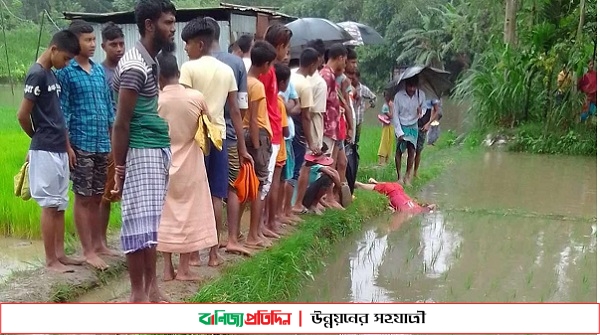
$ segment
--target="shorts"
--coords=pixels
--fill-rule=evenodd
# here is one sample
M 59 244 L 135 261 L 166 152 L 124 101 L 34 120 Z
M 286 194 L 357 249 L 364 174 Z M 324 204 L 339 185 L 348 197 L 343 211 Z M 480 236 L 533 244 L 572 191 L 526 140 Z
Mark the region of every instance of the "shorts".
M 290 139 L 285 141 L 286 153 L 286 158 L 285 165 L 282 172 L 282 180 L 285 181 L 290 180 L 292 179 L 294 175 L 295 163 L 295 157 L 293 144 L 293 140 Z
M 210 155 L 205 156 L 205 164 L 211 195 L 213 197 L 226 200 L 228 192 L 228 179 L 229 169 L 228 158 L 227 141 L 223 141 L 223 146 L 221 151 L 218 150 L 211 141 Z
M 115 175 L 115 166 L 113 154 L 109 154 L 108 159 L 107 175 L 105 184 L 103 197 L 102 200 L 106 202 L 116 202 L 120 201 L 120 197 L 112 194 L 111 192 L 115 185 L 114 179 Z
M 228 167 L 228 178 L 229 186 L 233 187 L 234 183 L 238 176 L 240 170 L 239 155 L 237 147 L 237 141 L 228 139 L 224 142 L 227 142 L 226 147 L 227 145 Z
M 273 177 L 276 164 L 276 160 L 278 152 L 281 146 L 280 144 L 272 144 L 272 150 L 268 166 L 268 175 L 267 182 L 264 186 L 261 191 L 261 200 L 264 200 L 268 194 L 273 180 Z
M 170 148 L 148 148 L 142 149 L 130 148 L 127 153 L 125 178 L 123 186 L 121 209 L 122 224 L 121 229 L 121 242 L 123 251 L 127 254 L 153 247 L 158 244 L 158 229 L 167 192 L 167 188 L 171 163 L 171 153 Z
M 319 148 L 322 147 L 322 143 L 324 142 L 324 138 L 323 134 L 324 130 L 323 115 L 322 113 L 317 113 L 311 112 L 310 117 L 311 115 L 310 126 L 309 131 L 311 135 L 311 138 L 315 141 L 314 145 Z
M 418 135 L 417 142 L 416 151 L 420 153 L 423 149 L 426 143 L 427 143 L 427 139 L 428 131 L 425 131 L 419 130 Z
M 323 137 L 323 143 L 326 144 L 328 149 L 327 150 L 326 154 L 330 155 L 330 157 L 333 153 L 335 145 L 339 147 L 339 142 L 328 137 Z
M 69 169 L 69 161 L 67 153 L 59 153 L 37 150 L 29 150 L 29 184 L 31 196 L 42 208 L 57 208 L 58 211 L 65 211 L 68 206 Z
M 262 188 L 267 182 L 269 174 L 269 169 L 268 169 L 271 156 L 272 156 L 272 148 L 271 139 L 269 133 L 263 129 L 259 129 L 259 148 L 255 149 L 253 146 L 249 136 L 249 133 L 246 129 L 245 135 L 245 139 L 249 154 L 251 155 L 254 161 L 254 167 L 256 175 L 260 183 L 260 188 Z
M 89 196 L 104 195 L 105 191 L 105 186 L 107 178 L 108 168 L 108 153 L 93 153 L 81 150 L 77 148 L 73 147 L 76 155 L 76 160 L 75 167 L 71 174 L 71 179 L 73 182 L 73 192 L 79 195 L 89 197 Z
M 292 141 L 292 146 L 294 154 L 294 163 L 293 176 L 289 181 L 291 185 L 296 186 L 299 176 L 301 167 L 304 163 L 304 158 L 306 151 L 306 143 L 300 140 L 299 136 L 296 136 Z
M 281 167 L 283 167 L 284 166 L 286 162 L 287 156 L 285 141 L 284 142 L 284 143 L 279 145 L 279 149 L 277 153 L 276 160 L 276 166 Z

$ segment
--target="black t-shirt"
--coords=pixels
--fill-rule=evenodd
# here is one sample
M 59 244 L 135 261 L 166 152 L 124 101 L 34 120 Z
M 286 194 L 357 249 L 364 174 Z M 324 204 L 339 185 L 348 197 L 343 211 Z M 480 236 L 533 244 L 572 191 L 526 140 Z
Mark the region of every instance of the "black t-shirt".
M 31 114 L 34 130 L 34 134 L 31 141 L 30 150 L 40 150 L 52 152 L 66 152 L 67 136 L 67 131 L 64 116 L 61 109 L 59 97 L 60 91 L 60 86 L 55 75 L 52 70 L 46 70 L 40 64 L 35 63 L 29 70 L 25 80 L 24 98 L 35 103 Z

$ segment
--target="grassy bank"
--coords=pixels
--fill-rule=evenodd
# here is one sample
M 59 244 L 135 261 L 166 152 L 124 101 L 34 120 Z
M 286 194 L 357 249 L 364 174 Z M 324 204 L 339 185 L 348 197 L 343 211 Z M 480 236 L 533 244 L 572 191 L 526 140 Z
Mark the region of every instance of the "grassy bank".
M 34 200 L 24 201 L 13 195 L 13 178 L 18 172 L 26 157 L 30 142 L 29 138 L 21 129 L 16 118 L 16 108 L 0 107 L 0 141 L 3 145 L 3 149 L 0 153 L 0 187 L 3 191 L 0 195 L 0 235 L 10 236 L 22 238 L 40 238 L 41 234 L 39 223 L 41 210 Z M 66 217 L 66 234 L 73 236 L 75 231 L 73 223 L 73 194 L 70 190 L 69 194 L 70 202 Z M 111 227 L 117 227 L 119 221 L 117 205 L 113 205 L 115 209 L 112 214 Z
M 226 269 L 220 278 L 201 287 L 197 295 L 189 299 L 194 302 L 264 302 L 289 301 L 299 297 L 302 288 L 323 266 L 322 261 L 331 250 L 333 245 L 353 233 L 361 229 L 364 222 L 386 211 L 387 199 L 377 193 L 358 190 L 354 193 L 358 199 L 345 211 L 327 211 L 323 217 L 308 217 L 293 235 L 284 239 L 271 249 L 263 252 L 246 261 L 233 264 Z M 459 151 L 454 145 L 456 137 L 451 133 L 445 133 L 434 147 L 428 147 L 424 152 L 420 177 L 408 191 L 413 193 L 437 176 L 455 159 Z M 377 166 L 377 149 L 379 145 L 380 127 L 370 127 L 363 130 L 361 137 L 361 159 L 358 179 L 364 181 L 370 177 L 383 181 L 395 180 L 395 170 L 392 163 L 384 167 Z
M 562 131 L 547 131 L 542 124 L 526 124 L 514 130 L 515 139 L 508 148 L 513 151 L 527 152 L 537 154 L 559 154 L 585 156 L 596 156 L 597 150 L 597 128 L 595 124 L 579 124 L 570 129 Z

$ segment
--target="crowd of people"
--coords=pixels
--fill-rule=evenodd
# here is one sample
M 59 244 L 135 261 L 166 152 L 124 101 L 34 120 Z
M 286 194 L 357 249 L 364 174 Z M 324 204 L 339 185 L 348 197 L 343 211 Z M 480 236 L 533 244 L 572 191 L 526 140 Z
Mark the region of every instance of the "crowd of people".
M 115 24 L 107 24 L 102 31 L 101 45 L 107 57 L 100 65 L 92 60 L 96 46 L 93 27 L 85 21 L 74 20 L 68 29 L 56 33 L 44 53 L 30 69 L 25 80 L 25 95 L 18 112 L 19 124 L 32 139 L 28 154 L 30 195 L 42 208 L 41 224 L 48 270 L 74 272 L 73 266 L 87 263 L 100 270 L 108 267 L 104 257 L 120 254 L 108 248 L 106 234 L 112 202 L 121 202 L 121 246 L 127 260 L 132 302 L 169 301 L 158 289 L 156 271 L 157 251 L 164 257 L 163 280 L 199 280 L 191 267 L 201 264 L 199 251 L 209 249 L 208 267 L 221 265 L 219 250 L 251 256 L 285 234 L 284 225 L 299 225 L 303 213 L 321 214 L 326 209 L 343 210 L 352 202 L 354 186 L 387 195 L 394 210 L 419 212 L 431 208 L 412 202 L 398 182 L 368 185 L 355 182 L 355 174 L 347 174 L 348 150 L 357 146 L 367 105 L 374 106 L 375 96 L 360 80 L 356 51 L 338 43 L 327 48 L 319 38 L 309 42 L 297 59 L 289 57 L 292 32 L 282 24 L 271 25 L 261 40 L 244 34 L 223 53 L 219 44 L 220 31 L 218 23 L 208 16 L 190 20 L 180 33 L 189 59 L 179 67 L 175 54 L 175 6 L 168 0 L 137 0 L 134 14 L 141 39 L 134 45 L 125 46 L 123 30 Z M 422 118 L 425 97 L 412 80 L 393 97 L 386 96 L 386 112 L 380 119 L 392 127 L 397 143 L 398 180 L 408 184 L 417 173 L 426 130 L 438 118 L 436 107 L 427 119 Z M 70 179 L 73 184 L 75 225 L 83 250 L 83 259 L 67 257 L 64 251 L 64 221 Z M 250 166 L 258 180 L 256 197 L 241 202 L 236 187 L 241 168 Z M 391 132 L 385 128 L 380 155 L 384 161 L 390 155 Z M 196 142 L 207 131 L 203 117 L 209 118 L 210 144 L 204 152 Z M 240 230 L 241 215 L 249 204 L 250 220 L 247 237 Z M 399 161 L 404 150 L 408 151 L 408 167 L 404 179 L 400 178 Z M 227 241 L 219 245 L 224 207 L 226 211 Z M 176 270 L 171 259 L 173 253 L 180 255 Z

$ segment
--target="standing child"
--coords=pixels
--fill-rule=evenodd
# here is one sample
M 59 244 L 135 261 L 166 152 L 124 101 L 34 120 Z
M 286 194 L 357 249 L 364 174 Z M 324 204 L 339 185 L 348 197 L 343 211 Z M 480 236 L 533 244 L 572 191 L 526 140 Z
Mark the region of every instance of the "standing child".
M 248 73 L 248 93 L 249 107 L 248 112 L 244 115 L 243 124 L 247 148 L 254 161 L 254 169 L 260 183 L 260 194 L 266 194 L 265 189 L 269 174 L 268 165 L 273 151 L 271 143 L 272 132 L 268 114 L 265 87 L 258 79 L 260 75 L 269 72 L 272 63 L 276 57 L 276 51 L 274 47 L 268 43 L 261 41 L 257 41 L 251 52 L 251 56 L 252 64 Z M 267 238 L 263 239 L 259 233 L 262 205 L 262 199 L 259 197 L 251 203 L 251 212 L 250 225 L 248 235 L 246 242 L 246 247 L 255 248 L 268 247 L 270 243 Z
M 17 117 L 21 127 L 31 139 L 28 157 L 30 163 L 29 172 L 29 177 L 31 197 L 42 207 L 41 222 L 42 234 L 46 258 L 46 268 L 61 273 L 74 271 L 66 265 L 78 265 L 84 262 L 67 258 L 64 249 L 64 212 L 68 206 L 69 166 L 73 166 L 75 162 L 75 157 L 73 153 L 67 153 L 67 148 L 70 147 L 65 119 L 62 113 L 59 99 L 60 87 L 52 68 L 59 69 L 63 68 L 79 53 L 80 49 L 78 37 L 71 32 L 62 30 L 54 35 L 48 47 L 30 68 L 25 80 L 24 98 L 19 108 Z
M 278 104 L 278 89 L 277 80 L 274 67 L 272 67 L 265 73 L 259 76 L 259 80 L 264 84 L 266 96 L 268 113 L 272 132 L 272 156 L 269 162 L 269 174 L 264 193 L 260 195 L 262 199 L 268 199 L 265 203 L 265 211 L 266 223 L 262 230 L 265 236 L 270 237 L 279 238 L 279 233 L 280 223 L 276 219 L 277 206 L 281 181 L 280 183 L 282 166 L 276 166 L 277 158 L 283 139 L 282 113 L 279 109 Z M 270 26 L 265 33 L 264 40 L 273 46 L 276 51 L 276 56 L 275 63 L 279 63 L 283 62 L 289 52 L 290 44 L 292 33 L 290 29 L 284 25 L 278 23 Z
M 391 155 L 394 141 L 394 129 L 390 122 L 392 113 L 393 105 L 393 101 L 390 92 L 386 91 L 384 94 L 384 98 L 385 100 L 380 113 L 378 116 L 379 119 L 382 124 L 382 132 L 380 144 L 378 152 L 379 160 L 379 165 L 383 166 L 388 164 L 390 155 Z

